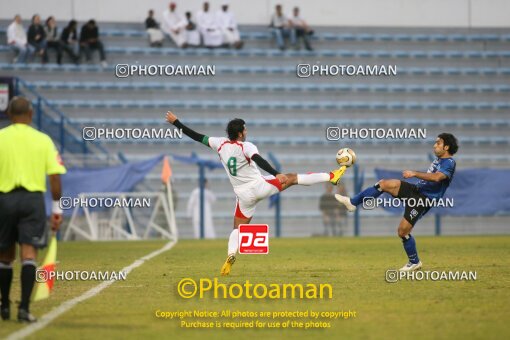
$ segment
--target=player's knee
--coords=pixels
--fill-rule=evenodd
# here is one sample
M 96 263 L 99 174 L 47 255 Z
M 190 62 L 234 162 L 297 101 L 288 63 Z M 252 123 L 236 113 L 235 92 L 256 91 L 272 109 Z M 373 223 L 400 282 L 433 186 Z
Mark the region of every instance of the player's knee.
M 388 186 L 388 180 L 385 180 L 383 179 L 379 181 L 376 183 L 380 186 L 378 187 L 384 191 L 387 190 Z
M 393 181 L 391 180 L 383 179 L 378 182 L 381 189 L 386 190 L 391 190 L 394 186 Z
M 397 233 L 400 238 L 402 238 L 408 235 L 409 233 L 408 231 L 402 228 L 398 228 Z
M 33 246 L 25 244 L 22 244 L 21 248 L 21 252 L 20 256 L 22 261 L 28 260 L 32 260 L 36 258 L 37 258 L 37 249 Z
M 406 220 L 405 222 L 400 224 L 398 228 L 397 233 L 400 238 L 402 238 L 410 234 L 412 227 Z
M 384 191 L 391 191 L 397 188 L 398 184 L 398 180 L 390 179 L 384 179 L 377 182 L 379 183 L 379 187 Z

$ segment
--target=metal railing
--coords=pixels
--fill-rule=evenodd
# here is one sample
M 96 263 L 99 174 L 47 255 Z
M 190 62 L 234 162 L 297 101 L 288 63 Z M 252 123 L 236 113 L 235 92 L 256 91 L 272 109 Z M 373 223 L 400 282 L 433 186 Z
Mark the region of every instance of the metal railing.
M 101 145 L 97 142 L 93 143 L 85 141 L 82 137 L 82 129 L 77 125 L 72 123 L 66 115 L 53 105 L 45 98 L 41 95 L 27 82 L 18 77 L 15 77 L 15 95 L 22 95 L 31 100 L 34 108 L 35 117 L 34 122 L 39 130 L 43 131 L 48 134 L 56 141 L 59 146 L 60 153 L 63 154 L 67 152 L 77 154 L 98 154 L 109 155 L 108 151 Z

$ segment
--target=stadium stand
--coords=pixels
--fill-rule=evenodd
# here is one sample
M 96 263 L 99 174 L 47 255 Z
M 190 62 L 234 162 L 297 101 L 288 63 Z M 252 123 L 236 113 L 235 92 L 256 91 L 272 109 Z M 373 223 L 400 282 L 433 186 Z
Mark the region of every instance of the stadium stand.
M 214 136 L 223 135 L 226 122 L 235 116 L 247 120 L 249 139 L 258 144 L 263 156 L 271 152 L 287 172 L 329 171 L 335 167 L 334 154 L 341 145 L 355 148 L 366 183 L 374 181 L 374 168 L 402 169 L 408 168 L 425 170 L 429 166 L 432 144 L 438 133 L 452 131 L 459 139 L 458 169 L 476 167 L 508 168 L 510 161 L 508 128 L 510 124 L 510 32 L 503 30 L 339 28 L 318 28 L 313 39 L 314 51 L 278 51 L 266 29 L 261 27 L 241 27 L 244 50 L 216 49 L 176 49 L 166 40 L 163 48 L 148 48 L 145 31 L 139 25 L 101 23 L 101 32 L 110 66 L 102 69 L 99 65 L 46 64 L 10 64 L 13 56 L 7 45 L 0 46 L 0 74 L 21 77 L 32 91 L 24 90 L 35 100 L 34 92 L 43 96 L 48 104 L 65 115 L 65 123 L 78 143 L 82 127 L 164 127 L 164 113 L 170 108 L 195 130 Z M 108 140 L 90 151 L 109 161 L 119 153 L 124 160 L 138 160 L 162 153 L 187 156 L 194 152 L 207 159 L 216 160 L 215 154 L 185 138 L 181 140 Z M 314 188 L 293 188 L 282 195 L 283 236 L 300 236 L 320 233 L 322 228 L 317 202 L 324 188 L 319 185 Z M 135 77 L 116 79 L 114 66 L 122 63 L 215 65 L 217 74 L 207 77 Z M 296 74 L 296 64 L 315 64 L 319 58 L 321 64 L 342 64 L 397 65 L 397 76 L 359 77 L 340 76 L 299 78 Z M 362 128 L 390 127 L 427 128 L 427 139 L 327 141 L 326 130 L 330 126 Z M 207 173 L 210 185 L 219 198 L 214 208 L 218 237 L 224 237 L 231 230 L 234 195 L 222 169 Z M 184 205 L 198 178 L 197 167 L 173 161 L 174 183 L 179 194 L 178 222 L 180 237 L 192 237 Z M 496 216 L 483 219 L 452 217 L 442 219 L 449 225 L 444 234 L 504 232 L 505 220 Z M 362 235 L 393 234 L 397 219 L 381 211 L 372 211 L 362 215 Z M 254 222 L 274 223 L 274 211 L 264 201 L 259 206 Z M 433 234 L 434 216 L 426 216 L 417 234 Z M 143 185 L 154 190 L 160 190 L 159 173 L 157 168 Z M 78 148 L 64 153 L 64 158 L 79 162 Z M 344 181 L 352 194 L 353 171 L 349 170 Z M 59 129 L 51 131 L 56 142 L 60 140 Z M 5 41 L 4 29 L 0 34 L 0 41 Z

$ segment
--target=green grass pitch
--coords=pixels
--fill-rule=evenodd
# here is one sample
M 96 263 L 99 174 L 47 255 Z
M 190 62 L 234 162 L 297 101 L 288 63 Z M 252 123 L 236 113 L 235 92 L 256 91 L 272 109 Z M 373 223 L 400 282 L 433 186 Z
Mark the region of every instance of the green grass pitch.
M 219 277 L 219 270 L 226 256 L 226 240 L 203 241 L 195 240 L 181 240 L 171 250 L 152 259 L 130 273 L 125 281 L 116 282 L 94 297 L 79 304 L 30 337 L 36 339 L 76 339 L 111 338 L 134 339 L 225 339 L 230 338 L 305 339 L 507 339 L 510 335 L 510 236 L 452 237 L 418 237 L 417 243 L 424 270 L 477 271 L 477 281 L 403 281 L 395 283 L 385 283 L 385 270 L 402 267 L 406 259 L 399 239 L 395 237 L 375 238 L 339 238 L 271 239 L 269 255 L 240 255 L 234 266 L 230 277 Z M 329 329 L 191 329 L 181 328 L 179 319 L 159 319 L 154 314 L 157 309 L 164 311 L 200 310 L 219 311 L 294 311 L 299 310 L 330 311 L 347 310 L 356 311 L 356 318 L 331 320 Z M 189 277 L 195 279 L 216 277 L 224 284 L 243 283 L 248 280 L 253 283 L 330 283 L 333 287 L 333 298 L 312 300 L 300 299 L 214 299 L 210 297 L 184 299 L 177 294 L 177 285 L 180 280 Z M 163 246 L 163 241 L 139 242 L 63 243 L 59 245 L 58 270 L 119 270 L 141 257 Z M 99 284 L 94 281 L 58 281 L 50 298 L 32 305 L 32 312 L 39 317 L 68 300 Z M 12 321 L 0 322 L 0 339 L 25 326 Z M 19 265 L 17 263 L 11 296 L 14 306 L 19 298 Z

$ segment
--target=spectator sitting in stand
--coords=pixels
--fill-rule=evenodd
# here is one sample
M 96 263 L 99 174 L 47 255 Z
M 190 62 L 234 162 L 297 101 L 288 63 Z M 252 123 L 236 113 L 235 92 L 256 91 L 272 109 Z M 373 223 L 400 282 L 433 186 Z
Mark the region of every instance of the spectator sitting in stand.
M 286 49 L 285 38 L 292 37 L 290 31 L 291 26 L 290 22 L 287 17 L 283 14 L 282 10 L 282 6 L 279 4 L 275 6 L 275 13 L 272 15 L 271 20 L 270 27 L 275 38 L 278 48 L 282 51 Z M 291 39 L 291 43 L 294 44 L 294 43 Z
M 223 43 L 238 49 L 242 48 L 243 42 L 241 41 L 237 23 L 232 12 L 228 10 L 229 6 L 228 2 L 223 2 L 221 9 L 217 13 L 217 18 L 219 26 L 223 36 Z
M 175 43 L 177 47 L 185 48 L 187 45 L 186 33 L 183 28 L 186 26 L 184 18 L 176 10 L 177 6 L 175 2 L 171 2 L 168 9 L 163 12 L 162 28 L 163 32 L 169 36 L 171 40 Z
M 163 33 L 161 32 L 159 24 L 154 18 L 154 12 L 151 8 L 151 10 L 149 10 L 147 19 L 145 21 L 145 27 L 149 37 L 150 46 L 153 47 L 161 47 L 163 43 L 164 37 Z
M 299 50 L 300 46 L 298 41 L 302 39 L 304 43 L 306 50 L 311 51 L 313 50 L 310 44 L 310 37 L 313 33 L 313 32 L 308 25 L 305 20 L 302 19 L 299 13 L 300 13 L 299 7 L 294 7 L 293 12 L 293 16 L 289 19 L 292 27 L 291 36 L 291 41 L 293 41 L 294 47 Z
M 47 45 L 47 50 L 52 49 L 56 50 L 57 54 L 57 63 L 60 65 L 62 62 L 62 49 L 66 52 L 73 61 L 75 63 L 77 63 L 79 58 L 74 52 L 72 48 L 66 44 L 63 44 L 58 37 L 58 28 L 56 24 L 56 21 L 52 15 L 46 21 L 46 26 L 45 26 Z
M 91 51 L 97 49 L 100 55 L 101 64 L 102 68 L 107 66 L 106 58 L 103 45 L 99 37 L 99 30 L 96 24 L 95 20 L 90 19 L 82 28 L 80 34 L 80 54 L 84 51 L 86 58 L 87 62 L 91 62 Z
M 221 46 L 223 41 L 223 37 L 222 33 L 218 24 L 217 16 L 210 11 L 210 7 L 208 2 L 203 2 L 203 9 L 197 13 L 196 18 L 199 30 L 202 38 L 203 44 L 205 47 L 212 48 Z
M 79 45 L 77 39 L 77 23 L 75 20 L 71 20 L 65 28 L 64 28 L 60 37 L 60 42 L 63 49 L 67 49 L 73 52 L 76 57 L 76 63 L 79 64 Z
M 185 26 L 187 45 L 196 47 L 200 46 L 200 34 L 197 28 L 197 26 L 191 19 L 192 14 L 189 11 L 185 13 L 185 20 L 186 26 Z
M 13 59 L 13 63 L 26 63 L 28 58 L 33 54 L 35 49 L 27 43 L 27 36 L 23 27 L 22 22 L 20 15 L 16 15 L 14 21 L 8 26 L 7 31 L 7 43 L 16 54 L 15 58 Z
M 32 22 L 29 27 L 27 36 L 28 44 L 32 46 L 37 54 L 41 56 L 43 63 L 47 63 L 48 59 L 46 51 L 46 34 L 43 26 L 41 25 L 40 16 L 36 14 L 32 18 Z

